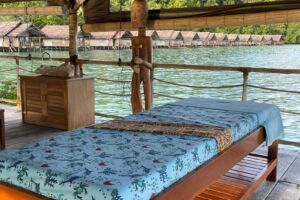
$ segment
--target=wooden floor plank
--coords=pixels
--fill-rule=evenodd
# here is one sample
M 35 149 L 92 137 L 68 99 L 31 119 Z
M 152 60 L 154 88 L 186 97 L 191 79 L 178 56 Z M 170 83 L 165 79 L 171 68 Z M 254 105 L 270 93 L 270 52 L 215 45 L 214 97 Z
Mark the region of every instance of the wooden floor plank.
M 292 184 L 291 184 L 283 182 L 279 182 L 268 197 L 267 196 L 266 200 L 299 200 L 300 198 L 300 188 L 296 186 L 298 185 Z
M 277 170 L 278 178 L 279 180 L 288 169 L 291 164 L 292 164 L 299 154 L 299 151 L 297 150 L 292 150 L 279 148 L 279 156 Z M 265 181 L 260 187 L 253 195 L 251 198 L 251 200 L 263 200 L 267 198 L 270 193 L 276 185 L 276 183 L 268 181 Z M 266 154 L 266 148 L 264 147 L 259 149 L 256 151 L 260 153 Z
M 293 183 L 299 185 L 300 185 L 300 155 L 299 155 L 292 164 L 289 168 L 289 170 L 284 174 L 280 180 L 287 182 Z

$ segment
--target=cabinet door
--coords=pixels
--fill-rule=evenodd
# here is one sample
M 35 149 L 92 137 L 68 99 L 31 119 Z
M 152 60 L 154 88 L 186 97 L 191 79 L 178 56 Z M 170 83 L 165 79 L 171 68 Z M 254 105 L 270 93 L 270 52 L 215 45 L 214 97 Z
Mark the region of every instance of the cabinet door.
M 42 107 L 43 105 L 41 97 L 42 95 L 41 89 L 39 81 L 29 80 L 24 80 L 22 84 L 23 95 L 24 101 L 23 99 L 24 105 L 23 103 L 24 109 L 23 107 L 24 121 L 27 122 L 36 122 L 41 121 L 42 117 L 42 112 L 43 108 Z
M 65 88 L 66 86 L 64 82 L 57 82 L 59 83 L 52 82 L 48 82 L 47 85 L 47 122 L 48 122 L 54 125 L 59 128 L 65 128 L 66 124 L 66 99 Z

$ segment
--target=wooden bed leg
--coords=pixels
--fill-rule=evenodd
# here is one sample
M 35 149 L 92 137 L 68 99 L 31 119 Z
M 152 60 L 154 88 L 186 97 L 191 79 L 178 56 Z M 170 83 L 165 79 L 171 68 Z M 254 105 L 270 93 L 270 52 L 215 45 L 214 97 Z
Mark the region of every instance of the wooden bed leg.
M 268 147 L 268 159 L 269 161 L 275 159 L 276 159 L 276 166 L 272 172 L 271 172 L 267 178 L 267 180 L 271 181 L 276 182 L 277 178 L 277 166 L 278 160 L 277 162 L 278 154 L 278 140 L 277 140 L 275 141 L 274 141 L 272 145 Z
M 1 150 L 5 148 L 5 129 L 4 114 L 4 110 L 0 110 L 0 148 Z

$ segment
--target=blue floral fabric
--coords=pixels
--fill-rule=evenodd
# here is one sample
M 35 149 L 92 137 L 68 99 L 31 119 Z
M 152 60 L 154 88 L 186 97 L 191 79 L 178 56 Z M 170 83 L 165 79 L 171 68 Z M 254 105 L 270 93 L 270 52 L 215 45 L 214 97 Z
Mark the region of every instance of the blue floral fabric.
M 81 199 L 86 200 L 140 200 L 149 199 L 180 179 L 218 154 L 216 140 L 209 138 L 189 136 L 161 135 L 140 132 L 120 131 L 104 129 L 99 129 L 91 127 L 68 132 L 50 139 L 27 145 L 20 148 L 7 150 L 0 152 L 0 181 L 14 185 L 54 199 L 65 200 Z M 233 134 L 234 141 L 238 141 L 260 125 L 256 114 L 245 112 L 241 112 L 208 108 L 202 108 L 185 105 L 185 100 L 178 104 L 168 104 L 137 115 L 130 115 L 124 120 L 197 124 L 204 124 L 230 128 Z
M 35 192 L 51 198 L 63 200 L 81 199 L 86 200 L 101 200 L 105 199 L 112 200 L 135 200 L 150 199 L 151 196 L 158 193 L 197 167 L 217 154 L 216 142 L 212 139 L 184 136 L 156 135 L 145 133 L 133 133 L 89 128 L 86 128 L 71 132 L 46 140 L 17 149 L 0 152 L 0 180 Z

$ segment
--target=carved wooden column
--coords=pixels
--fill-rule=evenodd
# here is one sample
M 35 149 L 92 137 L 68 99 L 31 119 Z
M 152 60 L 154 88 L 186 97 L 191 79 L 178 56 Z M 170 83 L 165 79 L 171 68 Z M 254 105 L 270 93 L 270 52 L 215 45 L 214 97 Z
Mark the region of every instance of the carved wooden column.
M 132 55 L 133 59 L 132 64 L 133 71 L 132 84 L 132 94 L 131 98 L 132 108 L 133 113 L 137 113 L 142 112 L 143 108 L 141 95 L 140 88 L 140 84 L 143 83 L 145 102 L 145 109 L 150 110 L 152 106 L 152 85 L 150 77 L 150 70 L 152 70 L 152 41 L 151 37 L 146 36 L 146 29 L 148 17 L 148 6 L 146 0 L 135 0 L 132 5 L 131 12 L 131 19 L 132 27 L 138 29 L 138 36 L 132 38 Z
M 74 65 L 75 67 L 75 75 L 79 75 L 79 71 L 77 61 L 78 57 L 77 44 L 77 38 L 78 24 L 77 13 L 77 9 L 73 8 L 69 8 L 69 51 L 70 63 Z

